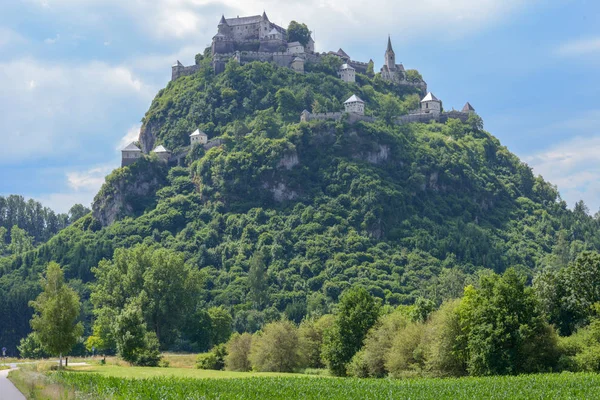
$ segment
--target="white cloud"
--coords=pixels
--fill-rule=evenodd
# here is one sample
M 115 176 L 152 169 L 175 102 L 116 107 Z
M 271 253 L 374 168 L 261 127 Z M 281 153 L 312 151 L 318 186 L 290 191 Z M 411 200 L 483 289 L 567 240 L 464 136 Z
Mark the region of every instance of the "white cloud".
M 562 124 L 563 129 L 568 129 L 572 132 L 580 132 L 584 129 L 583 121 L 587 121 L 587 137 L 579 136 L 555 145 L 536 154 L 523 158 L 532 167 L 535 173 L 542 175 L 545 179 L 558 186 L 562 198 L 572 207 L 576 202 L 583 199 L 593 213 L 600 208 L 600 159 L 598 155 L 600 151 L 600 111 L 583 115 L 581 121 L 574 121 L 571 125 L 568 121 Z
M 118 144 L 115 149 L 115 150 L 119 151 L 129 144 L 133 142 L 138 140 L 141 127 L 140 123 L 138 125 L 131 127 L 127 132 L 120 140 Z
M 595 37 L 591 38 L 586 38 L 574 40 L 564 43 L 557 48 L 556 53 L 561 56 L 581 56 L 600 53 L 600 37 Z
M 231 16 L 260 14 L 265 8 L 272 22 L 286 26 L 289 21 L 294 19 L 306 22 L 317 33 L 317 39 L 327 46 L 339 46 L 350 40 L 380 38 L 389 32 L 399 39 L 419 37 L 456 38 L 474 30 L 485 28 L 496 21 L 502 20 L 515 10 L 532 5 L 536 1 L 524 2 L 520 0 L 431 0 L 416 1 L 410 0 L 381 0 L 374 4 L 367 4 L 362 0 L 291 0 L 284 2 L 277 0 L 223 0 L 219 2 L 212 0 L 160 0 L 150 1 L 90 0 L 83 2 L 76 0 L 48 0 L 49 7 L 67 9 L 85 23 L 98 23 L 98 5 L 108 13 L 127 13 L 142 31 L 159 38 L 189 39 L 200 36 L 204 41 L 209 40 L 215 32 L 217 23 L 221 13 Z
M 111 132 L 102 132 L 103 127 L 110 126 L 113 115 L 121 112 L 123 108 L 135 105 L 145 107 L 154 94 L 154 88 L 149 87 L 125 67 L 96 62 L 79 65 L 43 63 L 34 59 L 23 59 L 0 63 L 0 107 L 2 114 L 0 121 L 0 138 L 3 144 L 0 148 L 0 164 L 16 162 L 25 158 L 30 159 L 45 157 L 62 158 L 94 151 L 94 148 L 83 148 L 82 144 L 91 139 L 93 135 L 105 135 Z
M 58 34 L 53 38 L 48 38 L 44 40 L 44 44 L 45 43 L 49 45 L 52 45 L 56 43 L 60 40 L 60 34 Z

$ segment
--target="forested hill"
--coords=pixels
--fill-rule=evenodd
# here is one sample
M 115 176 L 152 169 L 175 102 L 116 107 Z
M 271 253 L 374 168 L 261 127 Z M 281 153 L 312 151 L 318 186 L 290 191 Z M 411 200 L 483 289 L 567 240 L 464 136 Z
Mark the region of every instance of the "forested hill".
M 84 300 L 90 296 L 87 283 L 95 280 L 92 270 L 102 258 L 111 259 L 115 249 L 143 244 L 181 252 L 189 266 L 202 272 L 203 290 L 195 305 L 223 305 L 233 314 L 235 330 L 252 331 L 283 314 L 293 320 L 330 311 L 343 289 L 358 283 L 389 305 L 410 304 L 421 296 L 437 302 L 460 295 L 469 277 L 485 267 L 500 272 L 511 266 L 532 275 L 535 270 L 546 266 L 563 267 L 583 249 L 600 249 L 599 221 L 589 216 L 582 202 L 571 212 L 559 197 L 556 188 L 539 177 L 484 129 L 481 119 L 474 115 L 466 124 L 454 119 L 445 123 L 394 125 L 393 118 L 418 106 L 420 93 L 359 74 L 355 84 L 345 83 L 336 77 L 337 63 L 333 58 L 303 75 L 265 63 L 228 64 L 225 72 L 215 77 L 206 59 L 197 74 L 176 80 L 159 92 L 145 118 L 141 138 L 146 149 L 161 144 L 177 153 L 189 143 L 189 134 L 199 127 L 212 138 L 221 137 L 224 144 L 206 151 L 198 146 L 187 155 L 184 166 L 168 168 L 152 156 L 112 173 L 96 198 L 93 212 L 30 253 L 0 259 L 0 318 L 8 328 L 0 331 L 0 342 L 12 345 L 29 332 L 27 302 L 38 293 L 38 274 L 51 259 L 61 264 Z M 341 103 L 355 93 L 366 102 L 367 112 L 379 118 L 375 123 L 320 122 L 298 123 L 303 108 L 317 112 L 341 110 Z M 85 303 L 86 335 L 90 333 L 90 305 Z

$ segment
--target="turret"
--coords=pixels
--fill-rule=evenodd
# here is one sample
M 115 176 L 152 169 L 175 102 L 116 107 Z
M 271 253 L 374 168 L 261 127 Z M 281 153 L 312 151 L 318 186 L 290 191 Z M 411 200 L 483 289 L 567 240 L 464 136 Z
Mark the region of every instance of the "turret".
M 166 162 L 168 162 L 170 158 L 171 154 L 171 152 L 161 145 L 157 146 L 153 151 L 161 161 Z
M 122 149 L 122 160 L 121 167 L 127 166 L 132 164 L 140 158 L 142 157 L 142 150 L 133 142 L 129 144 L 129 145 Z
M 472 105 L 468 102 L 467 102 L 463 108 L 462 111 L 463 113 L 467 113 L 472 114 L 470 113 L 475 113 L 475 110 Z
M 421 112 L 424 113 L 440 114 L 442 109 L 442 102 L 435 96 L 430 92 L 421 100 Z
M 177 60 L 175 64 L 172 65 L 172 81 L 174 81 L 181 76 L 181 73 L 184 69 L 185 68 L 183 64 L 178 60 Z
M 363 100 L 361 100 L 358 96 L 354 95 L 347 100 L 346 100 L 344 104 L 346 112 L 352 114 L 364 115 L 365 108 L 365 104 Z
M 207 134 L 197 129 L 197 130 L 193 132 L 190 136 L 190 143 L 192 146 L 196 144 L 200 144 L 203 145 L 207 143 L 208 139 L 208 138 Z
M 268 21 L 269 23 L 268 15 L 267 17 L 266 11 L 263 11 L 262 18 L 263 21 Z

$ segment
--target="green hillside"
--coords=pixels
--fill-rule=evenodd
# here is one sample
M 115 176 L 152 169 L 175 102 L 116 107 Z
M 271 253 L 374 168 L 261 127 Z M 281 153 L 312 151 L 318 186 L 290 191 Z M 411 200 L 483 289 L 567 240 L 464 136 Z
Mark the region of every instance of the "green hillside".
M 583 202 L 572 212 L 559 197 L 556 187 L 544 181 L 484 129 L 480 117 L 473 116 L 466 122 L 395 125 L 392 118 L 416 107 L 422 93 L 359 74 L 354 85 L 336 78 L 337 62 L 334 58 L 302 75 L 266 63 L 228 64 L 225 73 L 215 77 L 207 59 L 198 73 L 172 82 L 158 93 L 144 119 L 141 140 L 145 149 L 161 144 L 177 153 L 189 144 L 189 134 L 198 127 L 212 138 L 221 137 L 224 145 L 210 149 L 194 148 L 183 160 L 183 166 L 168 168 L 152 156 L 113 172 L 95 199 L 94 211 L 31 252 L 0 259 L 0 342 L 12 347 L 29 332 L 31 312 L 26 303 L 39 293 L 38 278 L 48 261 L 58 261 L 84 300 L 90 298 L 87 283 L 95 280 L 92 270 L 102 258 L 111 259 L 115 249 L 142 244 L 181 252 L 188 267 L 202 272 L 203 290 L 196 301 L 198 305 L 225 306 L 232 314 L 236 331 L 252 331 L 283 314 L 295 321 L 329 312 L 344 289 L 359 283 L 388 305 L 411 304 L 421 296 L 437 302 L 461 295 L 465 282 L 485 267 L 499 273 L 512 266 L 532 277 L 535 270 L 545 266 L 563 267 L 585 249 L 600 250 L 599 221 L 587 215 Z M 356 93 L 367 103 L 367 113 L 378 118 L 376 123 L 319 122 L 299 123 L 301 110 L 339 111 L 344 100 Z M 91 306 L 88 300 L 84 305 L 86 335 L 90 334 Z

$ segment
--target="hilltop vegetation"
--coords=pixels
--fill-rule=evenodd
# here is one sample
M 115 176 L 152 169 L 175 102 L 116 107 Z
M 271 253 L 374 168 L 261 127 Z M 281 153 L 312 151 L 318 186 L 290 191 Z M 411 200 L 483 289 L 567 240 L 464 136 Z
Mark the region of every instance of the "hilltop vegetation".
M 501 273 L 511 267 L 531 278 L 538 269 L 566 267 L 581 251 L 600 249 L 599 220 L 590 216 L 582 202 L 571 212 L 554 187 L 539 177 L 483 128 L 481 119 L 475 116 L 465 123 L 453 119 L 444 124 L 389 125 L 391 118 L 416 107 L 420 95 L 412 89 L 395 87 L 377 78 L 358 75 L 356 84 L 345 83 L 335 77 L 336 62 L 334 58 L 303 75 L 265 63 L 228 64 L 225 72 L 215 77 L 207 59 L 197 74 L 176 80 L 159 92 L 145 117 L 141 138 L 144 148 L 162 144 L 175 151 L 189 144 L 189 134 L 198 127 L 224 143 L 208 151 L 196 146 L 181 166 L 169 169 L 152 157 L 113 172 L 95 200 L 94 215 L 112 215 L 117 222 L 109 224 L 89 214 L 34 250 L 0 259 L 0 319 L 7 321 L 0 340 L 13 348 L 29 331 L 31 312 L 26 303 L 39 293 L 38 275 L 51 260 L 59 263 L 82 299 L 85 335 L 101 336 L 101 322 L 92 332 L 92 308 L 101 309 L 102 285 L 89 285 L 104 276 L 123 282 L 121 297 L 110 306 L 118 310 L 132 304 L 157 304 L 169 300 L 152 291 L 160 283 L 161 271 L 150 262 L 128 264 L 114 256 L 116 249 L 136 247 L 149 253 L 164 250 L 175 260 L 171 266 L 185 276 L 198 277 L 193 298 L 176 299 L 168 307 L 178 307 L 180 300 L 191 319 L 172 322 L 164 311 L 141 316 L 149 329 L 167 325 L 174 330 L 157 335 L 162 348 L 203 350 L 219 341 L 205 339 L 211 335 L 205 309 L 221 306 L 231 315 L 233 331 L 254 332 L 283 315 L 293 322 L 334 312 L 342 291 L 360 285 L 387 307 L 411 304 L 424 297 L 438 307 L 444 300 L 462 297 L 464 285 L 477 281 L 481 270 L 488 269 Z M 298 124 L 301 110 L 338 111 L 343 101 L 354 93 L 366 101 L 368 113 L 378 117 L 377 123 L 315 122 Z

